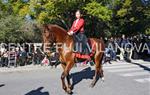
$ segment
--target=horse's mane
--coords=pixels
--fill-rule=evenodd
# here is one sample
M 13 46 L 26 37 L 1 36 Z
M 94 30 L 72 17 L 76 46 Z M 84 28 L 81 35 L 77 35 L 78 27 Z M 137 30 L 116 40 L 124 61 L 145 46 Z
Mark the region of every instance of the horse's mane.
M 57 25 L 53 25 L 53 26 L 58 28 L 67 34 L 67 31 L 63 28 Z
M 60 32 L 63 34 L 68 35 L 67 32 L 68 31 L 63 28 L 55 24 L 49 24 L 47 25 L 53 27 L 51 28 L 59 29 L 58 33 L 59 32 Z M 62 32 L 63 32 L 64 33 L 62 33 Z
M 62 41 L 65 41 L 69 39 L 72 39 L 72 37 L 67 34 L 67 30 L 66 30 L 59 26 L 54 24 L 46 24 L 42 27 L 44 27 L 44 29 L 48 29 L 50 31 L 54 31 L 52 32 L 58 35 L 59 35 L 59 39 Z

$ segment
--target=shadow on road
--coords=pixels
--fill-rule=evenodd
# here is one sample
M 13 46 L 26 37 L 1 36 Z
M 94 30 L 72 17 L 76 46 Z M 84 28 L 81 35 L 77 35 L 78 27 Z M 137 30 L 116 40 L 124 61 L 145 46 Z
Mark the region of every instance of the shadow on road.
M 150 62 L 150 58 L 146 58 L 148 59 L 144 59 L 144 61 Z
M 44 92 L 40 91 L 45 87 L 40 87 L 35 90 L 33 90 L 29 92 L 26 94 L 24 95 L 50 95 L 49 92 Z
M 0 88 L 1 87 L 5 86 L 5 84 L 0 84 Z
M 93 79 L 93 78 L 95 71 L 96 70 L 91 70 L 91 68 L 89 67 L 87 68 L 86 68 L 79 72 L 73 73 L 70 75 L 70 78 L 72 78 L 72 83 L 73 81 L 72 86 L 73 87 L 84 79 Z
M 139 63 L 135 63 L 133 62 L 131 63 L 137 65 L 147 71 L 150 71 L 150 68 Z

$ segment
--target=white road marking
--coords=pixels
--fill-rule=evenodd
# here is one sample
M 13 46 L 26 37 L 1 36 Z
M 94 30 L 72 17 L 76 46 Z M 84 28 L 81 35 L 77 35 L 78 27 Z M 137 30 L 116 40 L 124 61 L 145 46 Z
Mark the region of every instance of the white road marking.
M 143 68 L 139 68 L 135 67 L 137 68 L 127 68 L 117 69 L 113 69 L 107 71 L 109 72 L 123 72 L 136 71 L 140 71 L 145 69 Z M 150 66 L 148 67 L 149 69 L 150 67 Z
M 104 64 L 103 66 L 104 70 L 108 71 L 109 72 L 115 73 L 119 73 L 120 76 L 127 77 L 133 77 L 133 78 L 137 76 L 140 76 L 140 77 L 140 79 L 133 79 L 134 81 L 142 83 L 148 83 L 146 82 L 150 83 L 150 71 L 146 70 L 145 70 L 144 66 L 145 67 L 150 69 L 150 64 L 146 63 L 143 63 L 135 64 L 122 62 L 118 63 L 120 62 L 112 64 Z M 144 77 L 142 79 L 141 75 L 142 76 Z M 146 78 L 144 78 L 146 76 L 148 77 Z
M 105 66 L 103 67 L 104 69 L 118 69 L 119 68 L 141 67 L 139 65 L 131 64 L 129 65 L 108 66 L 107 67 Z M 147 66 L 150 66 L 150 64 L 144 65 L 143 66 L 146 66 L 147 67 Z M 142 64 L 141 64 L 142 65 Z
M 136 63 L 135 64 L 133 63 L 127 63 L 123 62 L 122 64 L 122 62 L 118 63 L 120 62 L 116 63 L 108 64 L 103 64 L 104 67 L 116 66 L 120 66 L 118 65 L 122 66 L 125 65 L 123 66 L 128 65 L 136 65 Z M 150 65 L 150 64 L 146 63 L 137 63 L 137 64 L 144 65 Z
M 141 83 L 150 82 L 150 77 L 146 78 L 138 79 L 133 79 L 136 81 Z
M 121 74 L 119 75 L 127 77 L 128 75 L 128 77 L 131 76 L 129 77 L 136 76 L 149 75 L 150 75 L 150 72 L 148 71 L 145 71 L 141 72 L 137 72 L 129 73 Z

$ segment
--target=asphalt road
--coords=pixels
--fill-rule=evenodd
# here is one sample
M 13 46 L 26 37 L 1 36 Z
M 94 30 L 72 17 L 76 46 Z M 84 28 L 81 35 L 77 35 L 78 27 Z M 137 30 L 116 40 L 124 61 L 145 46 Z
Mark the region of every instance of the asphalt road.
M 115 63 L 114 61 L 114 64 L 108 64 L 104 65 L 104 67 L 105 83 L 100 80 L 99 80 L 94 88 L 90 88 L 89 86 L 92 80 L 94 73 L 93 67 L 81 67 L 73 68 L 71 71 L 71 76 L 72 82 L 74 85 L 73 95 L 150 95 L 150 63 L 138 64 L 139 63 L 131 64 L 123 62 L 119 62 Z M 62 69 L 60 68 L 52 69 L 48 67 L 47 67 L 42 68 L 42 69 L 18 71 L 10 72 L 0 72 L 0 95 L 66 95 L 66 93 L 62 90 L 61 86 L 60 75 L 62 73 Z

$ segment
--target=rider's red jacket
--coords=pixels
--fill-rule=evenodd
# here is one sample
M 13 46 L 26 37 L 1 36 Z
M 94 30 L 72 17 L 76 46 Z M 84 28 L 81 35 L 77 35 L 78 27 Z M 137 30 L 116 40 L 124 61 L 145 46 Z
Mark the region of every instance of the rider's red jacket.
M 69 32 L 73 31 L 74 33 L 78 32 L 83 33 L 84 31 L 84 23 L 85 25 L 84 19 L 80 18 L 81 19 L 76 19 L 73 23 L 71 29 L 70 28 Z

